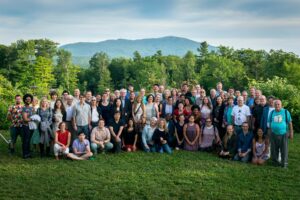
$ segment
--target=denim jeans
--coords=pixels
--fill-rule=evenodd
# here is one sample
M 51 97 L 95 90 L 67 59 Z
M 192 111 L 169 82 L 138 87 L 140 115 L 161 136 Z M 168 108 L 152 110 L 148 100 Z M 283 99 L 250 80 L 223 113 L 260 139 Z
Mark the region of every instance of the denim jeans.
M 23 138 L 23 128 L 21 127 L 11 127 L 10 129 L 11 143 L 14 144 L 16 143 L 18 135 L 20 135 L 21 139 L 22 142 Z
M 142 146 L 145 152 L 156 152 L 156 149 L 154 145 L 147 144 L 149 147 L 149 149 L 145 147 L 146 146 L 142 144 Z
M 77 126 L 77 134 L 84 132 L 83 133 L 85 134 L 86 138 L 86 139 L 90 140 L 90 135 L 89 126 L 87 125 L 83 126 Z
M 109 142 L 104 145 L 104 149 L 100 149 L 100 148 L 99 144 L 93 143 L 91 143 L 91 149 L 94 154 L 97 154 L 98 150 L 106 152 L 112 149 L 113 149 L 113 144 L 110 142 Z
M 245 162 L 243 163 L 249 162 L 250 158 L 250 153 L 249 153 L 244 157 L 240 157 L 238 153 L 234 156 L 233 160 L 238 161 Z
M 24 158 L 29 157 L 31 156 L 30 151 L 30 143 L 33 132 L 33 131 L 29 129 L 29 126 L 23 126 L 23 135 L 22 148 L 23 156 Z
M 165 153 L 171 154 L 172 152 L 172 151 L 168 144 L 166 143 L 167 144 L 155 145 L 156 147 L 156 151 L 160 153 L 167 152 Z

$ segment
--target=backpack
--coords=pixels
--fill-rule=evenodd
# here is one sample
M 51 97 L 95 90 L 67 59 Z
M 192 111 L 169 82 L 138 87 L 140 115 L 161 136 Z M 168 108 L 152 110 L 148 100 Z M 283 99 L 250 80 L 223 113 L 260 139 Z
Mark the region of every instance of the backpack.
M 270 123 L 270 128 L 271 128 L 272 119 L 275 109 L 273 110 L 272 110 L 270 114 L 270 118 L 271 120 L 269 121 Z M 285 111 L 285 119 L 287 127 L 288 130 L 288 124 L 287 111 L 288 110 L 284 109 Z

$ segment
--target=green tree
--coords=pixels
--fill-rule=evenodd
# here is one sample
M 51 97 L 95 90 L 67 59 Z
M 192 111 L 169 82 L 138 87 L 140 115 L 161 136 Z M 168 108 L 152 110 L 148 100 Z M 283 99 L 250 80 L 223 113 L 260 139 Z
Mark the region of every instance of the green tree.
M 78 74 L 80 70 L 81 69 L 73 64 L 72 63 L 72 57 L 71 53 L 65 50 L 61 49 L 59 49 L 57 53 L 57 64 L 54 69 L 54 73 L 56 80 L 56 85 L 57 87 L 61 86 L 61 87 L 70 91 L 74 90 L 77 86 L 78 82 Z
M 198 48 L 197 49 L 198 53 L 199 51 L 199 56 L 197 56 L 197 63 L 196 67 L 195 72 L 198 73 L 200 72 L 202 67 L 204 66 L 206 59 L 208 56 L 209 55 L 208 44 L 205 40 L 204 42 L 200 43 L 200 47 Z
M 129 75 L 128 70 L 129 66 L 133 64 L 131 60 L 130 59 L 122 58 L 113 58 L 109 66 L 109 70 L 111 75 L 113 86 L 115 89 L 125 87 L 130 81 L 130 77 L 133 77 Z
M 48 39 L 35 39 L 31 41 L 33 41 L 35 45 L 35 56 L 38 57 L 40 56 L 51 59 L 55 56 L 57 51 L 57 47 L 58 43 L 55 42 Z
M 106 88 L 110 88 L 111 86 L 111 77 L 110 72 L 108 68 L 110 61 L 108 56 L 106 53 L 100 52 L 101 53 L 97 53 L 91 58 L 90 63 L 91 75 L 94 77 L 89 84 L 89 86 L 91 86 L 97 89 L 94 89 L 94 92 L 102 93 Z
M 267 52 L 260 50 L 256 51 L 251 49 L 241 49 L 243 50 L 239 50 L 235 51 L 234 56 L 238 60 L 244 64 L 246 71 L 247 74 L 249 78 L 259 80 L 257 79 L 262 79 L 266 78 L 264 72 L 266 66 Z
M 0 129 L 6 129 L 9 127 L 9 123 L 6 119 L 6 116 L 8 108 L 13 102 L 14 101 L 14 97 L 16 94 L 20 94 L 21 96 L 21 92 L 12 85 L 11 82 L 2 75 L 0 73 L 0 117 L 1 121 L 0 125 Z
M 34 72 L 34 77 L 31 83 L 32 93 L 34 93 L 39 96 L 44 96 L 48 94 L 50 88 L 52 88 L 52 84 L 54 80 L 53 70 L 53 66 L 52 61 L 51 59 L 40 56 L 39 57 L 38 56 L 34 65 L 34 69 L 33 74 Z
M 196 64 L 196 58 L 192 51 L 188 51 L 184 57 L 183 58 L 182 66 L 181 70 L 184 81 L 194 81 L 196 78 L 195 68 Z
M 238 61 L 234 61 L 220 56 L 214 55 L 210 55 L 206 58 L 206 62 L 202 68 L 200 74 L 199 78 L 199 82 L 209 88 L 214 88 L 217 82 L 222 82 L 225 86 L 229 87 L 233 87 L 239 89 L 244 89 L 241 87 L 247 83 L 247 79 L 244 67 L 242 63 Z

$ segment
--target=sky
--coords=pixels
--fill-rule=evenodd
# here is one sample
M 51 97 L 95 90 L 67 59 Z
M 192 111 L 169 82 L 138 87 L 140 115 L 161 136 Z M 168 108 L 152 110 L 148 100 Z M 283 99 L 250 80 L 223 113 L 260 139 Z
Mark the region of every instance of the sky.
M 47 38 L 59 43 L 64 44 L 79 42 L 96 42 L 111 39 L 132 39 L 155 38 L 167 36 L 175 36 L 188 38 L 199 42 L 206 41 L 211 45 L 216 46 L 222 45 L 238 49 L 242 48 L 263 49 L 268 51 L 272 49 L 280 49 L 300 55 L 300 0 L 294 0 L 0 0 L 0 44 L 8 45 L 20 39 L 30 39 Z

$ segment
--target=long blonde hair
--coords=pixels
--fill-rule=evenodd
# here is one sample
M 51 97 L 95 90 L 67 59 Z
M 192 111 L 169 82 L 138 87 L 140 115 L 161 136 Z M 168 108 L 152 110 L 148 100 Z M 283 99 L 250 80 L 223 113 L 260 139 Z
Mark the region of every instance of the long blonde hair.
M 231 138 L 234 133 L 235 135 L 234 130 L 232 125 L 227 125 L 226 129 L 226 133 L 223 139 L 224 140 L 223 143 L 224 148 L 227 149 L 227 141 Z M 231 134 L 230 136 L 227 130 L 227 128 L 230 126 L 231 126 L 233 130 L 232 136 Z
M 166 121 L 164 118 L 160 118 L 158 124 L 158 128 L 160 128 L 160 124 L 163 120 L 164 124 L 163 128 L 165 132 L 168 132 L 168 129 Z

